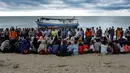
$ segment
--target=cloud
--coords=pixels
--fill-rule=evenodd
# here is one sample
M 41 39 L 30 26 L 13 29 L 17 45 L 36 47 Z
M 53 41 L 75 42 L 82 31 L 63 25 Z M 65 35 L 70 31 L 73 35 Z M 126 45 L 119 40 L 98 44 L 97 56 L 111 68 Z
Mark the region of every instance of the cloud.
M 103 14 L 106 15 L 105 13 L 113 14 L 111 12 L 119 13 L 123 13 L 124 16 L 124 13 L 130 13 L 130 0 L 117 0 L 119 1 L 115 0 L 0 0 L 0 12 L 6 11 L 7 13 L 11 11 L 12 12 L 16 12 L 20 13 L 19 12 L 23 13 L 25 11 L 29 12 L 33 11 L 36 12 L 40 11 L 44 12 L 48 10 L 58 10 L 62 11 L 69 10 L 83 10 L 81 11 L 89 14 L 92 15 L 98 14 L 103 15 Z M 104 14 L 97 13 L 100 12 Z
M 130 16 L 130 14 L 129 10 L 124 10 L 126 9 L 122 10 L 118 10 L 114 11 L 115 10 L 112 11 L 98 10 L 99 11 L 95 10 L 87 10 L 77 9 L 79 10 L 75 9 L 67 9 L 61 10 L 63 9 L 59 10 L 53 10 L 49 9 L 51 10 L 34 10 L 20 11 L 10 11 L 12 12 L 8 11 L 0 11 L 1 16 Z

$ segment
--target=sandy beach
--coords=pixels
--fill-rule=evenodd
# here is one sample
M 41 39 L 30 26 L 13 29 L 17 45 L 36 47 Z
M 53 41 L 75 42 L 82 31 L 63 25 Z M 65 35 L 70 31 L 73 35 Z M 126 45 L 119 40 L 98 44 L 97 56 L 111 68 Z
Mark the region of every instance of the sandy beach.
M 129 59 L 130 54 L 112 55 L 108 55 L 102 56 L 102 57 L 97 54 L 91 54 L 81 55 L 66 57 L 58 57 L 54 55 L 44 55 L 30 54 L 26 55 L 16 54 L 6 54 L 0 53 L 0 73 L 130 73 L 130 62 L 129 64 L 130 59 L 130 57 Z

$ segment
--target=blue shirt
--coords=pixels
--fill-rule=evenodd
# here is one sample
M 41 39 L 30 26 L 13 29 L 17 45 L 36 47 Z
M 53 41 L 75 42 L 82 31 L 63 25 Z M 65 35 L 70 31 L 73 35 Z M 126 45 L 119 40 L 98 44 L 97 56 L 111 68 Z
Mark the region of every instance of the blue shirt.
M 67 52 L 72 52 L 74 48 L 72 47 L 74 46 L 70 45 L 67 47 Z

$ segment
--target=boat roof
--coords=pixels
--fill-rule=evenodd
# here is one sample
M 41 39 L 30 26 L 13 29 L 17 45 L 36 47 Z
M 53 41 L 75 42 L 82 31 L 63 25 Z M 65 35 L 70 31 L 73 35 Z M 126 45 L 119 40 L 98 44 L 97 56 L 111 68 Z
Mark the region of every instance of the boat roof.
M 39 19 L 46 20 L 77 20 L 79 19 L 72 18 L 68 19 L 64 18 L 59 18 L 61 19 L 57 18 L 48 18 L 42 17 Z

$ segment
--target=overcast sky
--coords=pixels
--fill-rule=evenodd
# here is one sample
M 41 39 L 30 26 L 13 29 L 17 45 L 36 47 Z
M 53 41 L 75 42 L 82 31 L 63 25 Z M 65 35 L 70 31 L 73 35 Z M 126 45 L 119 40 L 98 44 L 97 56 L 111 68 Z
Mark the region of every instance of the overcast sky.
M 25 15 L 30 16 L 56 16 L 58 15 L 67 16 L 65 15 L 70 16 L 81 16 L 85 15 L 90 16 L 130 16 L 130 0 L 0 0 L 0 16 L 27 16 Z

